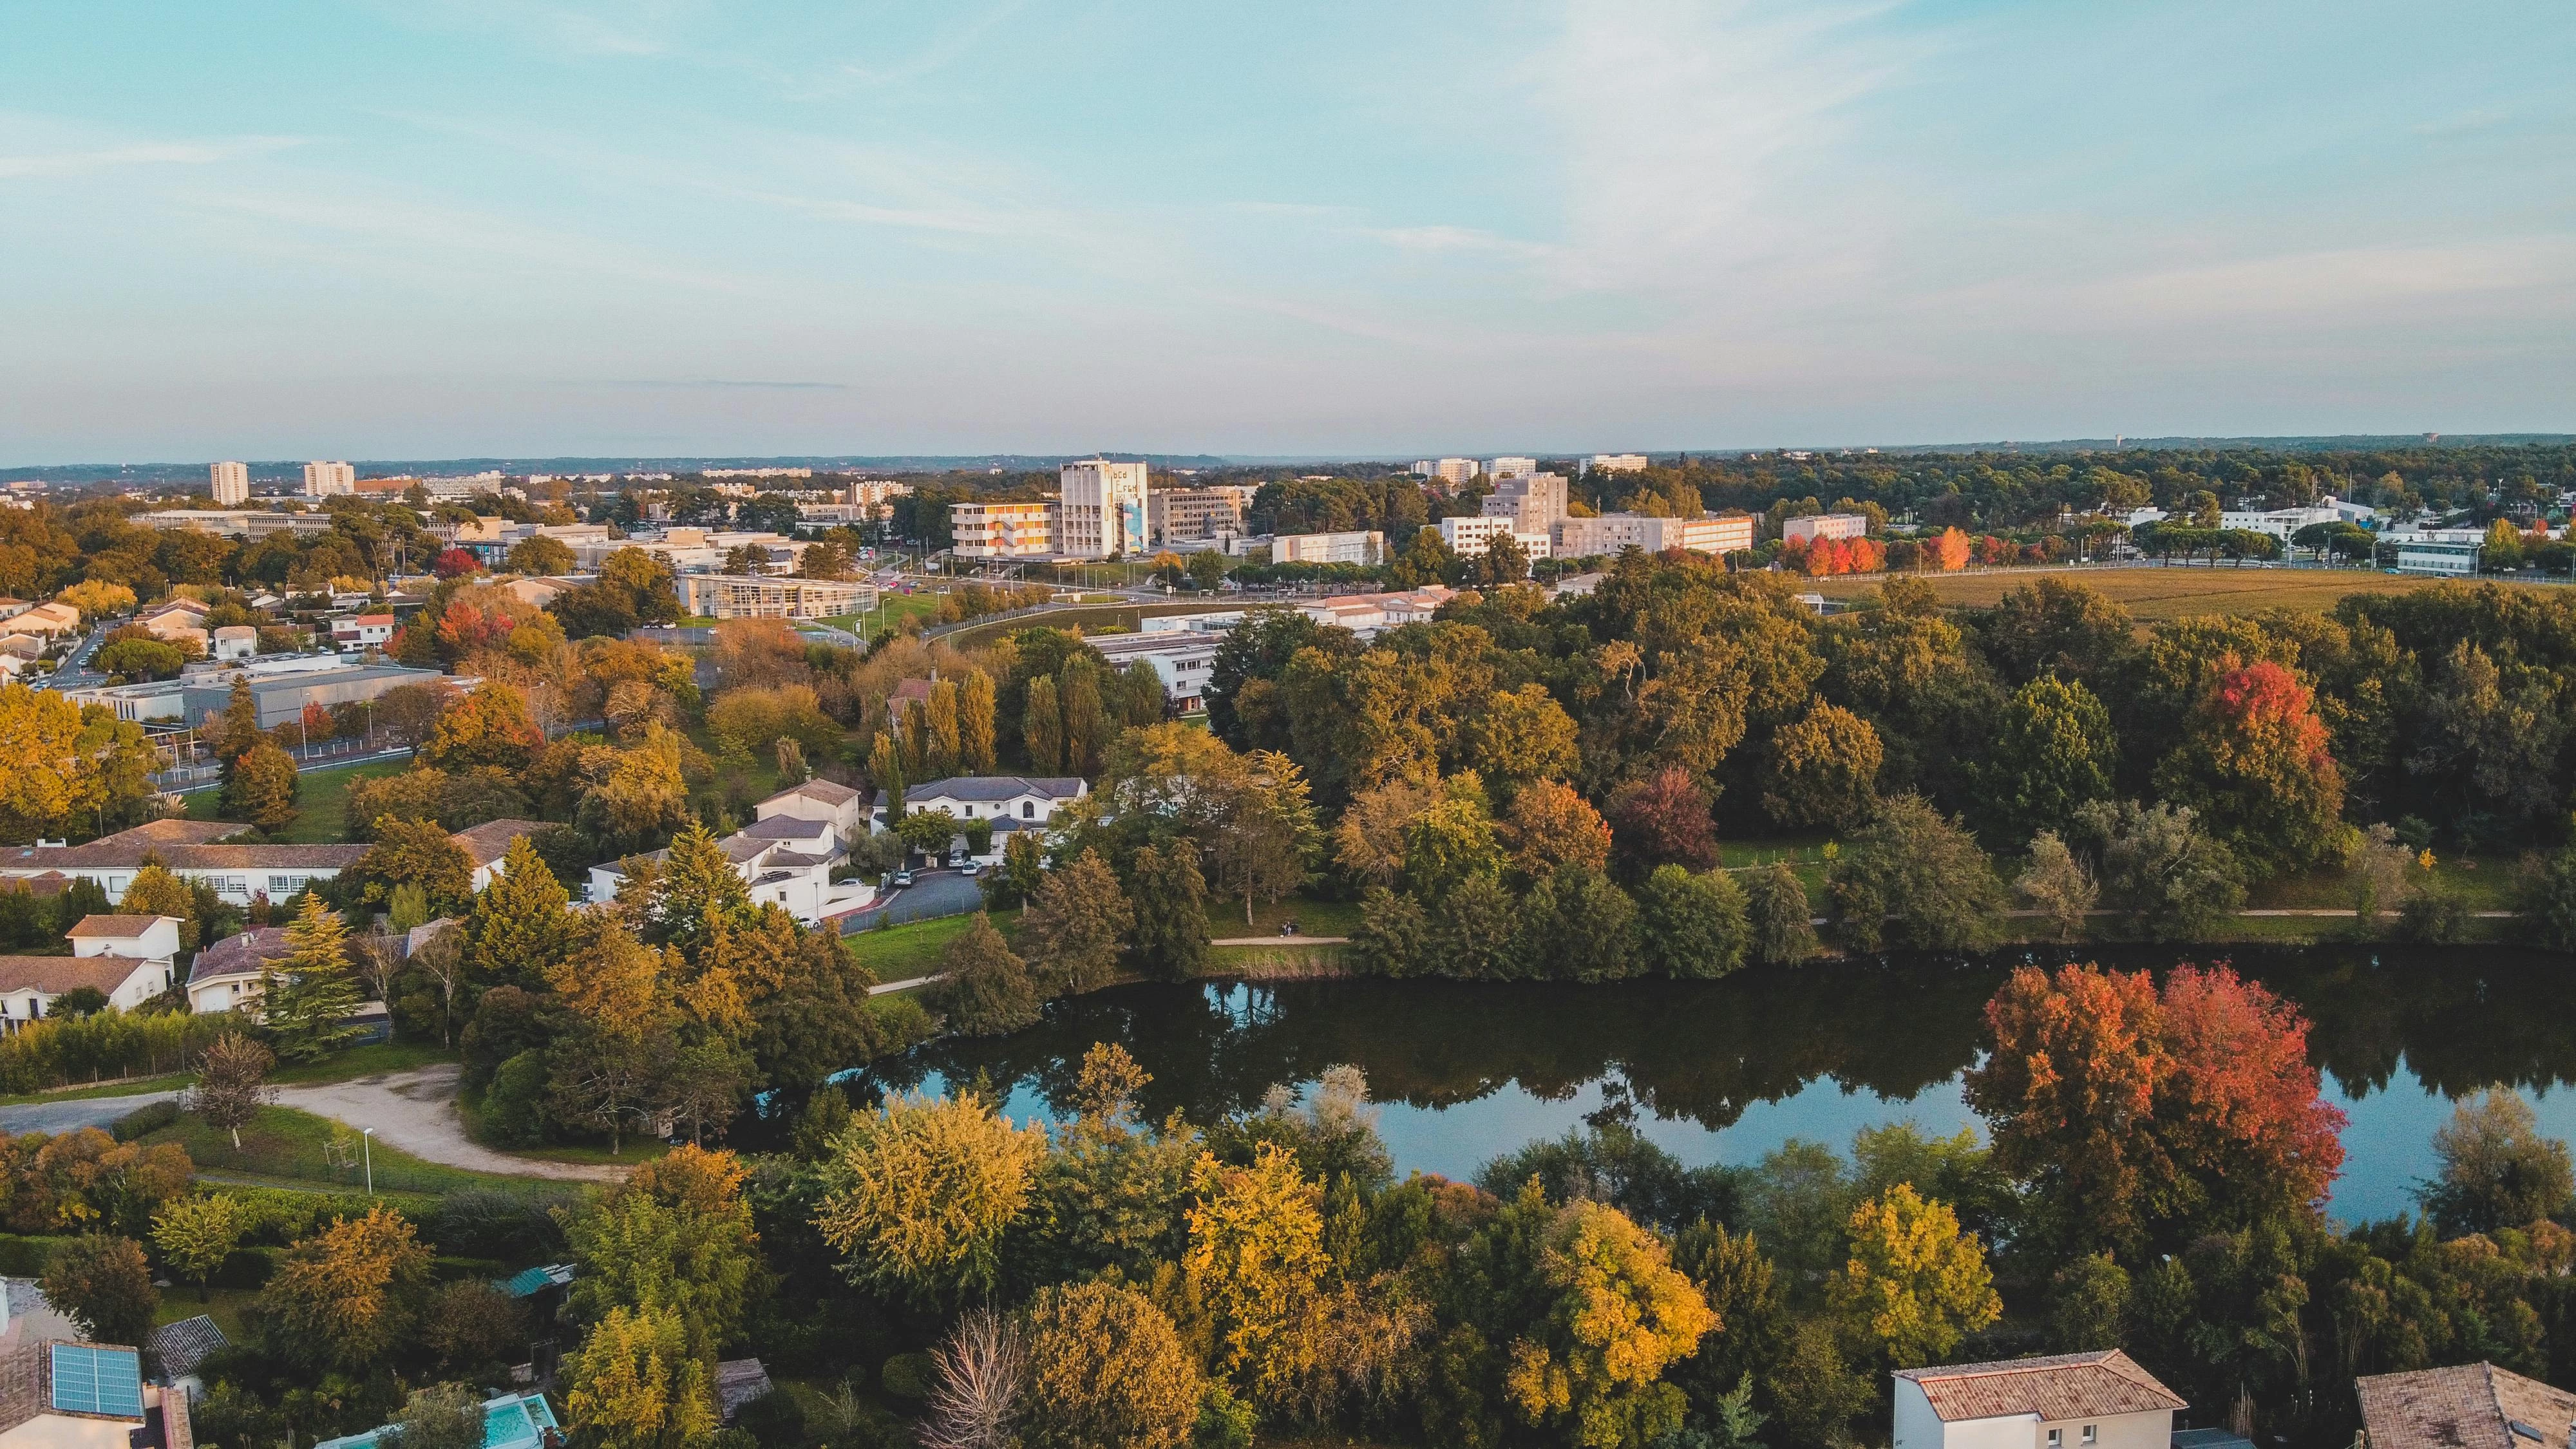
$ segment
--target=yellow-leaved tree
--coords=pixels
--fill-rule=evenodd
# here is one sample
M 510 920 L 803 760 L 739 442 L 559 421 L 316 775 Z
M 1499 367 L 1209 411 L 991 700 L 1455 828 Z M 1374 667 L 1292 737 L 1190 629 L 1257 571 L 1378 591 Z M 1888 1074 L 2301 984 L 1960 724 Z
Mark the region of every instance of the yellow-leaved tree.
M 1832 1283 L 1834 1303 L 1850 1328 L 1880 1345 L 1895 1368 L 1914 1367 L 1942 1360 L 1966 1334 L 1997 1321 L 2002 1307 L 1979 1239 L 1961 1230 L 1955 1211 L 1946 1203 L 1922 1198 L 1910 1184 L 1900 1183 L 1856 1208 L 1849 1222 L 1850 1254 L 1843 1275 Z
M 1033 1180 L 1046 1154 L 1046 1133 L 1039 1126 L 1015 1127 L 972 1091 L 951 1098 L 889 1094 L 876 1112 L 855 1117 L 836 1139 L 824 1170 L 828 1187 L 814 1222 L 826 1241 L 845 1256 L 841 1271 L 855 1283 L 879 1287 L 929 1306 L 993 1288 L 999 1279 L 1002 1236 L 1027 1206 Z
M 1329 1262 L 1323 1250 L 1319 1190 L 1301 1175 L 1294 1154 L 1276 1144 L 1264 1142 L 1249 1167 L 1226 1165 L 1211 1154 L 1202 1155 L 1196 1171 L 1196 1198 L 1188 1212 L 1188 1241 L 1182 1267 L 1218 1338 L 1220 1365 L 1263 1398 L 1280 1397 L 1285 1385 L 1274 1382 L 1294 1370 L 1273 1351 L 1309 1309 Z
M 1544 1320 L 1510 1345 L 1504 1392 L 1511 1407 L 1531 1426 L 1558 1428 L 1587 1449 L 1653 1441 L 1680 1425 L 1685 1406 L 1681 1389 L 1660 1379 L 1665 1367 L 1696 1352 L 1701 1338 L 1720 1324 L 1691 1278 L 1673 1267 L 1662 1241 L 1613 1207 L 1579 1200 L 1550 1212 L 1534 1181 L 1509 1211 L 1547 1216 L 1537 1276 L 1554 1297 Z
M 566 1367 L 568 1384 L 566 1399 L 572 1426 L 589 1441 L 609 1449 L 674 1449 L 704 1440 L 721 1425 L 707 1367 L 690 1353 L 680 1313 L 668 1307 L 635 1311 L 622 1306 L 610 1309 Z

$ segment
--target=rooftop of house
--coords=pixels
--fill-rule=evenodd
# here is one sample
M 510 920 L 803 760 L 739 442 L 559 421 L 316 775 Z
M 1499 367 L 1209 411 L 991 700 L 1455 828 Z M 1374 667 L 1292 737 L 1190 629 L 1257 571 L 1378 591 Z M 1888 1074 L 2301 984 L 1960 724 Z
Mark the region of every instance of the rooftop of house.
M 1030 777 L 998 776 L 957 777 L 906 787 L 905 796 L 908 807 L 929 800 L 987 803 L 1015 799 L 1028 794 L 1061 801 L 1079 798 L 1088 788 L 1079 777 Z M 874 803 L 881 808 L 891 803 L 887 792 L 879 791 Z
M 119 987 L 143 964 L 134 958 L 110 955 L 84 957 L 0 955 L 0 994 L 32 990 L 50 998 L 85 986 L 107 994 Z
M 451 838 L 467 852 L 477 867 L 488 865 L 500 859 L 505 855 L 512 840 L 544 828 L 541 822 L 506 818 L 492 821 L 453 833 Z
M 191 987 L 228 975 L 255 975 L 260 973 L 266 962 L 283 958 L 289 951 L 284 927 L 253 927 L 198 951 L 192 962 L 188 980 Z
M 761 1360 L 756 1357 L 718 1362 L 716 1386 L 721 1419 L 729 1423 L 738 1411 L 751 1401 L 771 1392 L 773 1386 Z
M 858 798 L 858 792 L 851 787 L 827 780 L 816 778 L 779 792 L 762 803 L 793 797 L 807 798 L 835 807 Z
M 808 841 L 828 837 L 833 829 L 830 822 L 783 815 L 759 820 L 744 829 L 741 834 L 755 839 Z
M 1894 1376 L 1914 1382 L 1922 1390 L 1938 1418 L 1946 1422 L 2016 1416 L 2061 1420 L 2188 1408 L 2188 1404 L 2121 1351 L 2106 1351 L 1902 1370 Z
M 229 1345 L 229 1340 L 211 1316 L 201 1314 L 162 1325 L 154 1330 L 152 1348 L 164 1380 L 189 1376 L 205 1358 Z
M 301 844 L 219 844 L 214 841 L 245 828 L 235 823 L 165 820 L 127 829 L 78 846 L 14 846 L 0 849 L 0 869 L 60 870 L 136 868 L 155 855 L 166 867 L 191 869 L 303 869 L 337 871 L 355 863 L 369 848 L 363 845 Z
M 175 918 L 157 915 L 94 914 L 86 916 L 64 934 L 71 939 L 136 939 L 150 931 L 159 923 L 166 920 L 176 923 Z
M 2372 1449 L 2557 1449 L 2576 1435 L 2576 1395 L 2485 1363 L 2472 1364 L 2358 1378 L 2355 1388 Z

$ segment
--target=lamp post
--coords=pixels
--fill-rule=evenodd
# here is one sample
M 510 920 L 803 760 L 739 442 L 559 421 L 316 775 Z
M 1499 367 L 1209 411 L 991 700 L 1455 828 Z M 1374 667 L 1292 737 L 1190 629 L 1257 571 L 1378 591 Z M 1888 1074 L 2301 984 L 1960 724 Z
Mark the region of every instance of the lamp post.
M 362 1129 L 362 1148 L 365 1158 L 367 1193 L 373 1196 L 372 1175 L 372 1156 L 371 1149 L 372 1137 L 377 1129 L 372 1126 Z

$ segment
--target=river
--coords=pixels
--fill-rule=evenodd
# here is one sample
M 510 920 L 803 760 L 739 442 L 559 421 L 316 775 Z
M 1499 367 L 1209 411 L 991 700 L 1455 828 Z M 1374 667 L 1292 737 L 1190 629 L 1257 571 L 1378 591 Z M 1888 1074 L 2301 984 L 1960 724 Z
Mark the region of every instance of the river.
M 1176 1108 L 1198 1121 L 1256 1106 L 1271 1083 L 1310 1084 L 1327 1066 L 1348 1061 L 1366 1070 L 1396 1166 L 1461 1177 L 1533 1139 L 1562 1135 L 1618 1093 L 1633 1101 L 1638 1129 L 1688 1164 L 1750 1164 L 1795 1136 L 1846 1150 L 1857 1128 L 1908 1119 L 1934 1134 L 1983 1127 L 1961 1098 L 1960 1076 L 1980 1055 L 1982 1006 L 2015 963 L 2061 959 L 2042 950 L 1971 960 L 1899 958 L 1746 971 L 1714 983 L 1641 982 L 1596 986 L 1369 980 L 1122 987 L 1050 1004 L 1040 1025 L 1001 1039 L 938 1041 L 857 1075 L 852 1096 L 987 1077 L 1015 1117 L 1056 1116 L 1083 1052 L 1094 1041 L 1120 1042 L 1154 1077 L 1140 1105 L 1154 1119 Z M 2548 1135 L 2576 1139 L 2576 1060 L 2576 961 L 2498 948 L 2321 947 L 2191 951 L 2087 948 L 2078 957 L 2131 968 L 2225 959 L 2298 1005 L 2313 1022 L 2309 1045 L 2328 1099 L 2348 1112 L 2345 1171 L 2333 1189 L 2332 1214 L 2356 1222 L 2412 1210 L 2414 1185 L 2434 1170 L 2429 1138 L 2457 1097 L 2499 1082 L 2531 1100 Z

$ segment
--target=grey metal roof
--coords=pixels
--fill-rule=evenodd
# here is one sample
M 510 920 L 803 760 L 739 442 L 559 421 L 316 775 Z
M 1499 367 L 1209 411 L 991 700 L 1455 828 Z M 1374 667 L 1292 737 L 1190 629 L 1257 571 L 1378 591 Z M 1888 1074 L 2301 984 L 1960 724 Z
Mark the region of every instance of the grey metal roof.
M 905 792 L 907 803 L 930 799 L 953 800 L 963 803 L 991 803 L 1032 795 L 1067 801 L 1082 796 L 1086 783 L 1078 777 L 962 776 L 908 787 Z M 879 791 L 874 802 L 881 807 L 891 802 L 887 792 Z

